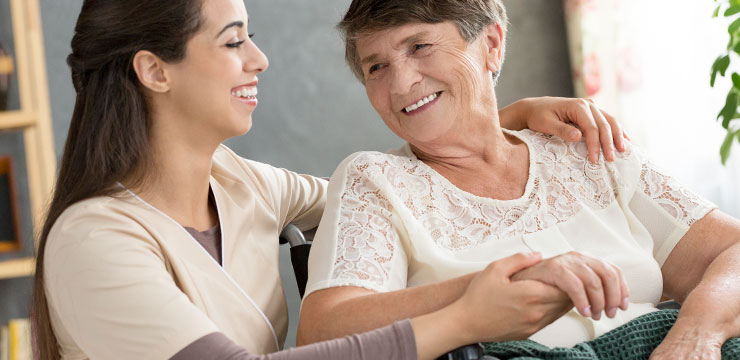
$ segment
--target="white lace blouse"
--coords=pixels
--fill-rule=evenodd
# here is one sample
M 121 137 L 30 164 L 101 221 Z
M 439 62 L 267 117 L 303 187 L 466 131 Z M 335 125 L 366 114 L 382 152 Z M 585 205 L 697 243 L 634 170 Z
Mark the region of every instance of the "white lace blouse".
M 311 251 L 307 293 L 334 286 L 354 286 L 385 292 L 441 281 L 483 269 L 490 262 L 520 252 L 540 251 L 547 258 L 575 250 L 598 257 L 620 267 L 630 288 L 630 307 L 612 319 L 591 320 L 581 316 L 574 310 L 534 335 L 532 339 L 550 346 L 571 346 L 578 342 L 592 339 L 642 314 L 653 311 L 662 294 L 662 277 L 660 268 L 674 247 L 693 223 L 716 207 L 682 186 L 674 179 L 660 172 L 635 149 L 630 148 L 612 163 L 601 161 L 597 164 L 588 163 L 585 142 L 566 143 L 556 138 L 525 130 L 509 133 L 519 138 L 528 146 L 530 159 L 529 176 L 523 197 L 505 201 L 480 197 L 461 190 L 414 156 L 408 145 L 393 153 L 361 152 L 351 155 L 343 161 L 333 175 L 329 186 L 326 209 Z

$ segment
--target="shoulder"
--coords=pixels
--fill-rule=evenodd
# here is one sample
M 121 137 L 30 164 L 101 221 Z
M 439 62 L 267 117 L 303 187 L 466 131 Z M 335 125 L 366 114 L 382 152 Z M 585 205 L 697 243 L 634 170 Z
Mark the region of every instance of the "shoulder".
M 148 211 L 137 204 L 137 200 L 124 194 L 117 194 L 113 196 L 100 196 L 78 202 L 65 209 L 52 226 L 47 237 L 44 264 L 47 270 L 57 272 L 83 267 L 94 268 L 103 260 L 118 256 L 130 256 L 141 254 L 164 261 L 161 249 L 151 232 L 142 219 L 147 216 Z
M 533 130 L 525 129 L 520 131 L 507 131 L 525 141 L 534 153 L 535 160 L 539 162 L 545 162 L 568 163 L 579 167 L 588 166 L 594 168 L 605 168 L 610 167 L 610 163 L 605 161 L 604 157 L 600 156 L 597 164 L 592 164 L 588 159 L 588 149 L 584 136 L 581 140 L 574 142 L 567 142 L 556 136 L 548 135 L 532 131 Z M 615 160 L 614 164 L 628 163 L 636 161 L 639 158 L 637 149 L 627 141 L 625 143 L 626 151 L 622 152 L 614 151 L 615 155 Z
M 276 192 L 280 190 L 289 171 L 284 169 L 277 168 L 271 165 L 242 157 L 229 148 L 224 145 L 220 145 L 215 152 L 213 156 L 212 167 L 212 175 L 216 181 L 226 188 L 236 191 L 243 191 L 252 192 L 256 191 L 264 196 L 267 196 L 265 192 Z
M 86 199 L 73 204 L 66 208 L 57 219 L 51 229 L 49 237 L 56 237 L 63 234 L 75 234 L 77 239 L 95 232 L 100 229 L 110 229 L 127 228 L 133 230 L 131 225 L 136 225 L 140 227 L 129 208 L 136 205 L 133 198 L 125 193 L 121 193 L 111 196 L 102 196 Z

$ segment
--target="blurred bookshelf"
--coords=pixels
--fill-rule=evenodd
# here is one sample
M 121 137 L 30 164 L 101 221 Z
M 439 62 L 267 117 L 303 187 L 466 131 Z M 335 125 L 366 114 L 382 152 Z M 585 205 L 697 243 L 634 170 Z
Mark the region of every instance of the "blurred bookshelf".
M 0 60 L 0 76 L 13 77 L 17 80 L 17 89 L 19 108 L 6 109 L 0 107 L 0 132 L 6 133 L 11 132 L 22 134 L 32 228 L 31 233 L 36 233 L 44 214 L 46 204 L 52 188 L 56 170 L 56 161 L 53 148 L 53 139 L 41 20 L 39 8 L 39 0 L 0 0 L 0 11 L 9 11 L 10 22 L 3 21 L 0 26 L 10 27 L 12 46 Z M 11 160 L 9 166 L 5 160 L 0 166 L 0 174 L 10 196 L 3 200 L 8 204 L 0 204 L 9 209 L 3 211 L 10 214 L 11 221 L 1 223 L 5 227 L 12 227 L 11 235 L 0 233 L 0 280 L 32 276 L 34 272 L 34 258 L 28 257 L 34 253 L 35 243 L 32 239 L 21 240 L 21 230 L 18 224 L 19 219 L 17 190 L 14 184 L 13 165 Z

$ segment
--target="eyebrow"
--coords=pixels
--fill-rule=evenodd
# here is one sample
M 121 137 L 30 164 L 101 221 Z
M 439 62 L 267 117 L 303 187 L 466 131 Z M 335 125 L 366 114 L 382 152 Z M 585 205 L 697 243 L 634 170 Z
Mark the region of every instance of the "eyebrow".
M 400 46 L 412 44 L 418 42 L 422 38 L 428 35 L 430 33 L 427 31 L 421 31 L 423 32 L 416 33 L 409 36 L 400 41 L 399 44 Z M 361 65 L 365 65 L 369 63 L 375 62 L 379 56 L 376 54 L 372 54 L 368 56 L 361 59 Z
M 236 27 L 243 28 L 244 26 L 244 22 L 242 21 L 235 21 L 226 25 L 216 36 L 216 38 L 217 38 L 228 29 L 232 27 Z

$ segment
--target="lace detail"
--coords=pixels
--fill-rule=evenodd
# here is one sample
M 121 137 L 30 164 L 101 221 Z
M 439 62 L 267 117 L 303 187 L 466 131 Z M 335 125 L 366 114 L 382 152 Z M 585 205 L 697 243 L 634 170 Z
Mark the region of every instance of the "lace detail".
M 640 176 L 640 182 L 643 192 L 657 203 L 675 219 L 684 224 L 690 226 L 705 216 L 709 210 L 716 208 L 714 204 L 698 196 L 687 189 L 676 180 L 664 174 L 657 169 L 649 162 L 645 161 L 642 165 Z
M 565 143 L 559 139 L 525 130 L 513 133 L 527 143 L 531 156 L 530 177 L 526 192 L 521 198 L 503 201 L 479 197 L 461 190 L 416 158 L 369 152 L 360 153 L 348 164 L 346 187 L 342 197 L 339 221 L 339 235 L 333 280 L 350 277 L 363 280 L 362 284 L 382 287 L 390 268 L 390 261 L 400 243 L 391 223 L 393 216 L 403 213 L 417 219 L 433 241 L 443 249 L 455 252 L 480 244 L 536 232 L 569 220 L 583 208 L 604 209 L 615 201 L 620 189 L 632 188 L 620 176 L 613 163 L 600 162 L 594 165 L 587 160 L 587 149 L 585 143 Z M 690 225 L 695 220 L 692 214 L 700 213 L 701 202 L 689 192 L 675 185 L 671 178 L 654 171 L 647 165 L 643 165 L 643 183 L 647 193 L 678 219 Z M 630 151 L 616 155 L 620 161 L 633 163 L 635 169 L 639 168 L 639 159 Z
M 332 279 L 338 281 L 337 285 L 349 285 L 357 283 L 367 283 L 381 285 L 388 276 L 390 269 L 390 261 L 393 255 L 398 235 L 392 228 L 390 221 L 392 214 L 390 205 L 387 200 L 374 185 L 370 183 L 367 177 L 362 176 L 363 172 L 367 171 L 367 165 L 361 164 L 357 166 L 351 166 L 347 174 L 347 186 L 341 198 L 342 214 L 339 224 L 337 252 Z

